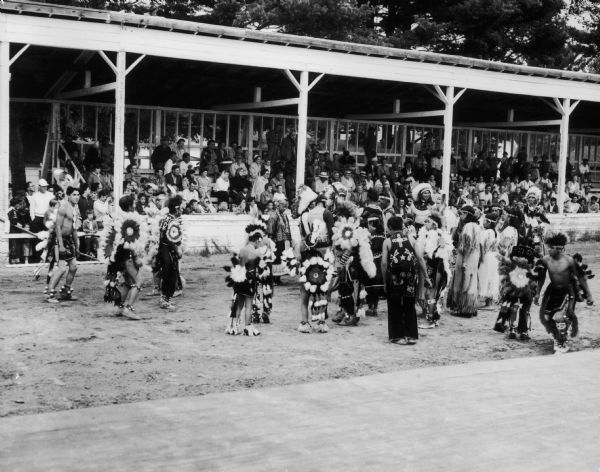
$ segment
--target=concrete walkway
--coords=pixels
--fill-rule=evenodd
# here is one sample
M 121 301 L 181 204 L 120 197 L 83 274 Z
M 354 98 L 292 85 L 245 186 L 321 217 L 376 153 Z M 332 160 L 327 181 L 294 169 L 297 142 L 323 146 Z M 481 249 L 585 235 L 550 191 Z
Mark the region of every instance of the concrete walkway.
M 600 471 L 600 351 L 586 351 L 564 355 L 421 369 L 344 380 L 111 406 L 0 419 L 0 470 L 5 471 L 231 471 L 513 471 Z

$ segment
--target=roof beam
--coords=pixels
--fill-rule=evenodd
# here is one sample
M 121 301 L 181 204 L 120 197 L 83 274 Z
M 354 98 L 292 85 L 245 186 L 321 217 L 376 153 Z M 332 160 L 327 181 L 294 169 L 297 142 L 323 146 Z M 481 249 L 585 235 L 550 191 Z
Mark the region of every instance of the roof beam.
M 599 86 L 597 76 L 589 75 L 590 81 L 578 80 L 567 81 L 555 76 L 542 77 L 525 75 L 529 71 L 536 72 L 533 68 L 502 66 L 507 72 L 518 71 L 522 73 L 509 73 L 491 69 L 483 70 L 476 66 L 471 69 L 446 64 L 382 58 L 375 55 L 359 55 L 360 47 L 349 62 L 347 53 L 295 47 L 252 41 L 241 41 L 225 37 L 203 36 L 152 29 L 124 27 L 120 24 L 83 21 L 1 13 L 3 26 L 0 32 L 0 41 L 37 45 L 48 47 L 72 48 L 76 45 L 82 49 L 110 51 L 125 50 L 129 53 L 146 54 L 159 57 L 198 61 L 205 61 L 243 66 L 292 70 L 308 70 L 313 73 L 420 84 L 428 83 L 501 93 L 540 97 L 565 97 L 574 100 L 584 100 L 600 102 Z M 402 51 L 403 56 L 414 53 Z M 576 79 L 586 76 L 577 73 Z
M 429 111 L 408 112 L 400 113 L 394 113 L 372 114 L 364 114 L 348 115 L 344 118 L 353 119 L 370 119 L 379 120 L 392 119 L 392 120 L 408 118 L 421 118 L 430 117 L 443 116 L 446 110 L 431 110 Z
M 557 119 L 555 120 L 546 120 L 524 121 L 502 122 L 491 122 L 469 123 L 465 123 L 457 124 L 457 126 L 474 127 L 499 128 L 526 127 L 551 126 L 556 125 L 560 125 L 562 120 Z
M 228 105 L 217 106 L 212 108 L 213 110 L 222 111 L 250 110 L 256 109 L 271 108 L 293 105 L 299 104 L 299 98 L 289 98 L 287 99 L 283 99 L 266 101 L 241 103 Z
M 48 90 L 45 94 L 43 98 L 51 98 L 63 91 L 66 86 L 74 79 L 77 74 L 77 71 L 65 71 L 57 80 Z M 95 51 L 82 51 L 73 62 L 74 66 L 84 65 L 88 63 L 92 58 L 95 54 Z
M 9 66 L 13 66 L 12 65 L 30 46 L 30 44 L 25 44 L 9 61 Z
M 65 99 L 74 98 L 92 95 L 109 91 L 116 90 L 116 82 L 106 84 L 85 88 L 69 91 L 61 93 L 56 96 L 57 99 Z

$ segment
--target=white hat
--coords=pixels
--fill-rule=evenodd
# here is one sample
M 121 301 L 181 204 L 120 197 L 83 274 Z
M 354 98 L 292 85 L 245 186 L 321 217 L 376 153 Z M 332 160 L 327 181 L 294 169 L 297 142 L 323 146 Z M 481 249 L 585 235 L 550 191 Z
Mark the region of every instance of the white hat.
M 38 186 L 43 187 L 48 187 L 48 183 L 45 179 L 41 178 L 38 182 Z
M 538 187 L 534 186 L 533 186 L 528 189 L 526 194 L 525 199 L 527 199 L 531 196 L 535 196 L 534 197 L 539 204 L 541 197 L 541 191 Z
M 413 201 L 417 202 L 420 193 L 424 191 L 430 191 L 428 192 L 433 193 L 432 191 L 432 187 L 427 183 L 421 183 L 417 185 L 412 189 L 412 197 Z
M 306 186 L 303 186 L 299 193 L 298 214 L 301 215 L 307 209 L 310 204 L 317 199 L 318 195 L 310 188 Z

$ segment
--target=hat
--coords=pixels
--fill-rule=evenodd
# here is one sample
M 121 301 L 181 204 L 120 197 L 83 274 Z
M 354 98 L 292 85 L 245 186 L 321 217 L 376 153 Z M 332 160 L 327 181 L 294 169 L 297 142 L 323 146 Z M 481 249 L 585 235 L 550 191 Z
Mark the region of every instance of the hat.
M 41 178 L 38 182 L 38 186 L 43 187 L 48 187 L 48 183 L 45 179 Z
M 532 186 L 527 191 L 525 197 L 527 200 L 531 195 L 535 198 L 537 202 L 539 202 L 541 198 L 541 191 L 538 187 Z
M 413 188 L 412 193 L 412 197 L 414 201 L 418 200 L 419 194 L 424 191 L 428 191 L 432 194 L 432 188 L 430 184 L 426 183 L 420 183 Z
M 312 202 L 316 200 L 318 195 L 310 188 L 306 186 L 302 186 L 299 192 L 298 201 L 298 214 L 300 215 L 305 212 L 308 207 Z
M 325 179 L 329 178 L 329 176 L 327 172 L 323 171 L 321 173 L 320 171 L 319 177 L 321 178 L 325 178 Z

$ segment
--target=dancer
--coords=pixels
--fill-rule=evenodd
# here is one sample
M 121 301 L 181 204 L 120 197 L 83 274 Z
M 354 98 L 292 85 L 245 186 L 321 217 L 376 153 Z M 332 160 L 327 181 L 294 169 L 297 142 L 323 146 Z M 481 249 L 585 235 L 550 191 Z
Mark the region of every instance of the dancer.
M 363 285 L 366 292 L 366 300 L 368 308 L 365 313 L 368 316 L 376 317 L 378 313 L 379 298 L 385 294 L 384 290 L 383 277 L 381 271 L 382 248 L 386 238 L 384 228 L 382 223 L 383 219 L 377 216 L 371 216 L 366 219 L 366 226 L 370 234 L 370 245 L 374 263 L 376 268 L 376 272 L 375 277 L 371 278 L 367 277 L 363 277 Z
M 452 314 L 456 316 L 467 317 L 477 316 L 478 302 L 478 269 L 480 257 L 480 228 L 476 214 L 475 209 L 468 205 L 464 205 L 460 211 L 460 221 L 454 236 L 457 253 L 453 279 L 447 302 L 448 307 L 452 310 Z
M 335 258 L 335 264 L 337 271 L 337 286 L 339 297 L 340 312 L 333 320 L 343 326 L 356 326 L 361 316 L 364 312 L 362 305 L 366 298 L 367 292 L 359 289 L 359 282 L 368 279 L 372 279 L 376 276 L 377 270 L 373 261 L 373 255 L 371 249 L 368 230 L 360 227 L 360 210 L 351 202 L 337 202 L 337 220 L 333 228 L 332 240 Z
M 500 285 L 498 267 L 498 254 L 496 246 L 497 238 L 495 227 L 499 216 L 495 211 L 484 215 L 483 222 L 483 229 L 481 233 L 481 259 L 478 271 L 479 289 L 479 297 L 483 298 L 485 308 L 490 307 L 494 302 L 498 301 Z
M 499 255 L 498 271 L 500 278 L 500 310 L 493 329 L 503 334 L 508 328 L 508 335 L 509 339 L 529 340 L 530 320 L 530 308 L 535 295 L 538 275 L 534 269 L 534 262 L 537 254 L 532 247 L 522 245 L 518 245 L 513 247 L 509 256 Z
M 546 216 L 544 208 L 540 205 L 541 197 L 541 191 L 537 186 L 533 186 L 528 189 L 525 197 L 526 203 L 523 211 L 524 217 L 525 232 L 524 236 L 526 240 L 527 245 L 535 249 L 538 256 L 544 255 L 544 224 L 550 224 Z
M 558 233 L 547 238 L 546 243 L 549 254 L 543 257 L 539 262 L 540 271 L 535 302 L 537 304 L 539 300 L 539 296 L 545 280 L 547 270 L 550 282 L 544 293 L 540 309 L 540 321 L 554 340 L 554 352 L 559 353 L 569 352 L 568 335 L 569 330 L 572 338 L 578 335 L 578 320 L 575 314 L 575 302 L 585 299 L 588 306 L 593 304 L 593 299 L 586 280 L 594 276 L 587 270 L 587 266 L 582 264 L 581 255 L 576 258 L 564 254 L 567 238 L 564 234 Z M 580 289 L 582 293 L 581 298 L 579 294 Z
M 149 231 L 144 217 L 135 212 L 135 195 L 126 195 L 119 200 L 119 206 L 122 212 L 116 212 L 111 219 L 106 219 L 105 224 L 100 236 L 101 253 L 109 260 L 106 276 L 104 302 L 112 302 L 119 307 L 116 316 L 123 316 L 131 320 L 138 320 L 142 319 L 135 312 L 134 305 L 138 298 L 141 290 L 141 281 L 140 272 L 147 249 Z
M 182 196 L 176 195 L 169 199 L 168 204 L 169 213 L 161 220 L 159 225 L 160 233 L 157 260 L 157 265 L 161 275 L 161 298 L 159 304 L 161 308 L 169 310 L 176 309 L 171 300 L 177 289 L 183 286 L 180 277 L 179 262 L 183 254 L 182 244 L 183 237 L 183 233 L 181 216 L 182 212 Z
M 426 318 L 426 324 L 420 325 L 419 328 L 430 329 L 438 326 L 442 309 L 441 302 L 447 290 L 448 282 L 451 278 L 450 263 L 450 257 L 452 253 L 452 243 L 450 235 L 443 228 L 442 220 L 438 214 L 431 214 L 425 221 L 418 234 L 417 246 L 423 254 L 427 277 L 419 277 L 418 293 L 417 297 Z M 430 287 L 425 283 L 430 280 Z
M 238 254 L 232 257 L 233 267 L 224 267 L 230 274 L 226 279 L 228 283 L 233 289 L 233 296 L 231 306 L 229 323 L 226 329 L 226 334 L 236 335 L 240 334 L 251 337 L 258 336 L 260 332 L 253 320 L 253 313 L 256 301 L 257 291 L 259 285 L 258 278 L 259 261 L 266 251 L 263 241 L 266 235 L 264 223 L 257 221 L 246 226 L 247 242 Z M 242 330 L 241 315 L 244 309 L 244 326 Z
M 389 236 L 384 243 L 382 250 L 382 272 L 388 307 L 388 334 L 390 342 L 401 344 L 416 344 L 418 339 L 418 330 L 416 310 L 417 279 L 419 272 L 425 277 L 425 283 L 427 287 L 432 287 L 431 282 L 428 278 L 422 254 L 416 247 L 416 240 L 411 236 L 407 237 L 403 236 L 403 219 L 395 216 L 388 220 L 388 230 Z
M 427 183 L 421 183 L 412 188 L 412 196 L 413 202 L 410 206 L 410 212 L 414 217 L 414 224 L 417 231 L 425 224 L 425 220 L 431 215 L 431 210 L 434 203 L 432 196 L 432 187 Z
M 332 213 L 325 208 L 325 199 L 319 196 L 308 187 L 304 186 L 299 189 L 298 198 L 298 213 L 300 217 L 300 231 L 302 238 L 300 249 L 300 266 L 299 271 L 301 286 L 301 321 L 297 331 L 304 333 L 311 333 L 312 327 L 308 321 L 308 311 L 312 311 L 312 319 L 317 322 L 315 331 L 325 334 L 329 330 L 326 323 L 327 313 L 327 299 L 332 282 L 334 269 L 333 262 L 333 256 L 330 249 L 334 218 Z
M 58 211 L 54 228 L 54 233 L 56 242 L 53 246 L 55 264 L 50 282 L 48 291 L 47 302 L 52 303 L 58 303 L 59 301 L 69 301 L 78 299 L 73 294 L 72 284 L 77 270 L 76 260 L 79 252 L 79 245 L 77 232 L 78 204 L 80 195 L 78 189 L 69 186 L 66 193 L 68 199 L 61 205 Z M 56 287 L 66 272 L 65 285 L 63 285 L 57 299 Z

